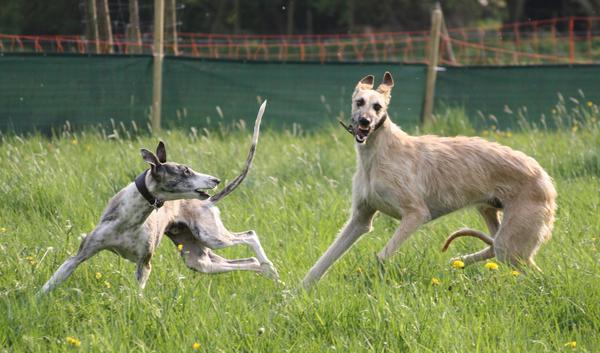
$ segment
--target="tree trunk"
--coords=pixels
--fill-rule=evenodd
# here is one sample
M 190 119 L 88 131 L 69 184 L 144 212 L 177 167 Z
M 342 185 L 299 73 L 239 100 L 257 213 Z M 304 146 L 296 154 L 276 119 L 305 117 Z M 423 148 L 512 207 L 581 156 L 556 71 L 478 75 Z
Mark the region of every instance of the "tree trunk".
M 128 47 L 128 52 L 136 54 L 142 53 L 142 49 L 141 34 L 139 18 L 139 11 L 138 0 L 129 0 L 129 23 L 127 29 L 127 42 L 131 43 Z
M 507 5 L 509 16 L 508 23 L 514 22 L 519 22 L 523 20 L 525 0 L 508 0 Z
M 98 22 L 99 26 L 99 30 L 101 45 L 101 53 L 113 53 L 113 41 L 112 28 L 108 3 L 108 0 L 98 0 L 98 14 L 99 20 Z
M 218 5 L 213 22 L 211 26 L 211 32 L 214 33 L 223 33 L 223 29 L 225 28 L 223 24 L 225 15 L 225 6 L 227 2 L 227 1 L 223 0 L 219 0 Z
M 86 25 L 86 38 L 89 43 L 93 43 L 96 53 L 100 53 L 100 48 L 99 35 L 98 24 L 97 7 L 96 0 L 86 0 L 85 3 Z
M 175 55 L 179 54 L 178 50 L 177 33 L 176 8 L 176 0 L 166 0 L 165 7 L 165 38 L 166 52 Z
M 289 0 L 287 8 L 287 33 L 288 35 L 292 35 L 294 31 L 294 26 L 295 6 L 295 0 Z
M 314 30 L 313 29 L 313 14 L 311 9 L 308 9 L 306 12 L 306 33 L 310 35 L 312 35 Z
M 240 0 L 234 0 L 234 17 L 235 15 L 234 22 L 234 33 L 236 34 L 240 34 L 241 32 L 241 19 L 240 4 Z
M 355 25 L 355 18 L 354 13 L 355 11 L 354 0 L 347 0 L 347 16 L 348 32 L 353 33 Z

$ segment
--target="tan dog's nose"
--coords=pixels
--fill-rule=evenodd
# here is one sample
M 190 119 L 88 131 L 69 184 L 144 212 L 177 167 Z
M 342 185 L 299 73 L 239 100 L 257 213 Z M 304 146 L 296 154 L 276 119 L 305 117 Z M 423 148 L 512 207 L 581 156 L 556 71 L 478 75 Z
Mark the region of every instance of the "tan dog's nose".
M 359 122 L 359 125 L 364 127 L 368 127 L 370 123 L 370 120 L 365 117 L 361 117 L 358 122 Z

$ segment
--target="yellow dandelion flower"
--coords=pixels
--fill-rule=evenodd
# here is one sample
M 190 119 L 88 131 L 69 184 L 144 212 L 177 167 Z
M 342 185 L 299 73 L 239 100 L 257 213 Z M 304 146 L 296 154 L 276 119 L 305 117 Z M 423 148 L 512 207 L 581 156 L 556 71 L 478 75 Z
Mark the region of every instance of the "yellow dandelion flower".
M 5 227 L 0 227 L 0 233 L 5 233 L 7 230 Z
M 506 136 L 510 138 L 511 136 L 512 138 L 512 132 L 508 131 L 507 133 L 506 131 Z
M 78 140 L 77 139 L 73 139 L 71 142 L 72 145 L 77 145 L 78 144 Z
M 436 286 L 441 284 L 441 281 L 437 278 L 433 277 L 431 280 L 431 285 L 432 285 Z
M 574 125 L 571 130 L 573 133 L 577 132 L 578 130 L 578 126 L 576 125 Z
M 66 338 L 66 342 L 70 345 L 76 347 L 80 347 L 81 343 L 81 341 L 76 338 L 69 336 L 67 337 Z
M 107 281 L 104 281 L 104 286 L 107 288 L 111 288 L 111 283 Z
M 95 274 L 95 278 L 98 280 L 102 278 L 102 274 L 100 272 L 96 272 Z
M 484 265 L 484 267 L 487 269 L 493 271 L 498 269 L 499 265 L 493 262 L 489 262 Z
M 363 271 L 361 267 L 357 267 L 356 270 L 357 273 L 362 274 L 363 272 Z
M 192 345 L 192 349 L 195 350 L 199 350 L 201 346 L 200 343 L 196 342 L 195 341 Z
M 464 262 L 460 260 L 456 260 L 452 262 L 451 266 L 456 269 L 463 269 L 465 266 Z
M 515 270 L 513 270 L 512 272 L 511 270 L 511 275 L 515 277 L 519 276 L 521 273 L 519 271 Z
M 564 345 L 564 346 L 575 349 L 577 346 L 577 342 L 575 341 L 570 341 L 568 342 Z
M 178 251 L 180 251 L 180 253 L 183 249 L 183 244 L 178 244 L 177 247 Z
M 33 262 L 34 258 L 33 256 L 28 256 L 27 255 L 26 260 L 31 262 L 32 260 Z
M 587 104 L 588 107 L 592 107 L 593 106 L 593 102 L 592 101 L 588 101 Z

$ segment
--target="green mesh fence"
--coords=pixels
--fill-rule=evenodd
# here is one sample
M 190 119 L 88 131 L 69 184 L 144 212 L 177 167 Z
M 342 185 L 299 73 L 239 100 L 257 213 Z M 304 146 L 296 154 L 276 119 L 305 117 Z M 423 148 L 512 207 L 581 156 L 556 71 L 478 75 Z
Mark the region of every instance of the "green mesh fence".
M 256 114 L 258 103 L 257 97 L 269 99 L 267 124 L 274 126 L 289 126 L 296 123 L 307 129 L 325 122 L 336 122 L 335 117 L 342 115 L 348 120 L 351 95 L 358 80 L 369 74 L 375 74 L 381 80 L 386 69 L 391 71 L 396 81 L 394 99 L 389 110 L 395 121 L 402 125 L 415 125 L 420 119 L 425 78 L 425 67 L 420 65 L 344 64 L 268 63 L 254 62 L 250 63 L 194 60 L 173 58 L 165 60 L 164 73 L 164 84 L 163 119 L 165 126 L 175 125 L 180 126 L 185 125 L 200 126 L 222 121 L 221 114 L 226 121 L 242 119 L 252 122 Z
M 146 122 L 152 95 L 152 63 L 150 58 L 129 56 L 118 57 L 66 55 L 11 55 L 5 54 L 0 57 L 0 130 L 4 131 L 9 130 L 22 132 L 35 130 L 46 131 L 53 127 L 60 127 L 67 121 L 76 126 L 104 123 L 109 123 L 110 119 L 117 121 L 131 121 Z
M 397 82 L 394 101 L 389 110 L 399 124 L 413 125 L 417 123 L 421 112 L 425 67 L 421 65 L 337 64 L 333 65 L 254 62 L 250 63 L 217 61 L 194 59 L 166 58 L 164 62 L 163 97 L 163 127 L 193 127 L 200 129 L 245 120 L 252 125 L 257 109 L 257 97 L 269 99 L 268 117 L 264 123 L 274 127 L 291 127 L 296 122 L 307 130 L 325 122 L 332 123 L 341 111 L 347 119 L 350 105 L 350 96 L 357 81 L 368 73 L 382 76 L 385 70 L 391 70 Z M 145 128 L 149 121 L 152 93 L 152 56 L 2 55 L 0 61 L 0 131 L 27 132 L 35 129 L 45 132 L 61 126 L 68 120 L 72 127 L 100 124 L 110 127 L 111 121 L 128 125 L 133 121 Z
M 163 127 L 201 128 L 245 120 L 251 125 L 255 116 L 259 98 L 269 99 L 268 117 L 264 125 L 290 128 L 295 122 L 308 130 L 324 123 L 334 123 L 339 115 L 347 119 L 350 108 L 350 96 L 357 81 L 367 74 L 375 74 L 378 82 L 386 69 L 391 71 L 396 83 L 389 112 L 394 122 L 406 127 L 418 124 L 423 103 L 426 67 L 422 65 L 374 64 L 329 64 L 221 61 L 167 57 L 164 62 L 163 103 Z M 51 55 L 3 54 L 0 60 L 0 131 L 25 132 L 35 130 L 48 131 L 52 128 L 59 128 L 68 120 L 73 127 L 101 124 L 109 127 L 112 121 L 146 127 L 149 121 L 152 90 L 152 56 Z M 451 67 L 439 72 L 436 93 L 436 109 L 441 112 L 444 106 L 463 106 L 476 126 L 495 124 L 502 128 L 518 128 L 519 118 L 539 121 L 541 114 L 548 114 L 557 102 L 559 91 L 565 98 L 566 104 L 578 104 L 570 96 L 583 103 L 600 101 L 597 79 L 600 75 L 600 66 L 464 67 Z
M 436 88 L 436 110 L 440 111 L 444 106 L 458 106 L 465 109 L 473 123 L 478 127 L 495 125 L 502 129 L 511 128 L 519 128 L 523 121 L 539 125 L 544 124 L 553 128 L 552 112 L 559 100 L 559 93 L 563 96 L 567 110 L 576 105 L 586 108 L 589 102 L 600 103 L 600 65 L 580 65 L 576 66 L 560 65 L 546 65 L 542 66 L 480 67 L 449 67 L 439 73 Z

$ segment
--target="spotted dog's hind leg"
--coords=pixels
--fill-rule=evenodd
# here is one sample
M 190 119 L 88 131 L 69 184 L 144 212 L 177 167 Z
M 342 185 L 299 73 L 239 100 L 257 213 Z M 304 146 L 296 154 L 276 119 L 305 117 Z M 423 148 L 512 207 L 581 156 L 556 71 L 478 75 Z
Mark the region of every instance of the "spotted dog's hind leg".
M 269 278 L 278 279 L 279 277 L 278 273 L 272 262 L 268 259 L 266 254 L 255 231 L 251 230 L 246 232 L 234 233 L 232 241 L 235 244 L 244 244 L 251 248 L 254 252 L 260 263 L 262 270 L 262 274 Z
M 186 264 L 190 269 L 207 274 L 222 273 L 233 271 L 242 270 L 257 272 L 262 272 L 261 266 L 257 259 L 253 258 L 230 260 L 226 259 L 215 254 L 209 249 L 205 248 L 202 252 L 195 251 L 191 251 L 188 253 L 184 254 Z
M 101 234 L 94 231 L 89 235 L 83 239 L 77 254 L 67 259 L 52 276 L 44 285 L 40 291 L 41 294 L 46 293 L 52 290 L 57 286 L 68 278 L 79 265 L 103 249 L 101 243 L 96 241 L 96 238 L 101 238 Z

